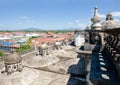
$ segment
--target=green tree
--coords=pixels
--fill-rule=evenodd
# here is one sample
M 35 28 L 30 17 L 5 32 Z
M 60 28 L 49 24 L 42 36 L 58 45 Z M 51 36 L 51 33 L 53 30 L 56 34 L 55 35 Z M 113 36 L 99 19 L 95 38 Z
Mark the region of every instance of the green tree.
M 20 46 L 21 47 L 15 50 L 18 52 L 24 52 L 32 48 L 31 47 L 31 46 L 27 44 L 28 45 L 24 45 Z
M 1 50 L 0 52 L 0 57 L 1 59 L 4 55 L 4 54 Z

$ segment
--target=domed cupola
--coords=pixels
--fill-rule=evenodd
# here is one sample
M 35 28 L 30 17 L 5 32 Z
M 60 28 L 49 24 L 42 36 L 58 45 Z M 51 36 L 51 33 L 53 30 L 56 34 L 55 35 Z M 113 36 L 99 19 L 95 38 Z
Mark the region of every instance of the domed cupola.
M 15 64 L 21 62 L 22 60 L 21 56 L 17 53 L 12 53 L 4 57 L 4 60 L 5 64 L 10 64 L 8 65 L 12 64 Z
M 5 71 L 2 71 L 4 72 L 2 73 L 7 72 L 7 74 L 12 74 L 12 73 L 17 71 L 21 72 L 22 70 L 22 58 L 18 53 L 14 52 L 15 53 L 11 53 L 6 56 L 5 55 L 3 59 L 4 61 L 5 67 Z
M 119 21 L 115 21 L 112 16 L 112 14 L 108 13 L 106 17 L 106 21 L 105 21 L 102 23 L 101 23 L 104 30 L 109 29 L 120 28 L 120 22 Z

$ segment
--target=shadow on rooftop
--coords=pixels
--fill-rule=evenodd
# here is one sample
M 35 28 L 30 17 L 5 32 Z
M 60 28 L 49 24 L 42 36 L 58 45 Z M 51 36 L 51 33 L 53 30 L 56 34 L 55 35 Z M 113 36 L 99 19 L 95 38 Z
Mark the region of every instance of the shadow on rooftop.
M 68 73 L 69 75 L 70 73 L 70 77 L 68 81 L 67 85 L 86 85 L 86 76 L 87 72 L 86 71 L 86 67 L 88 63 L 89 62 L 85 60 L 84 57 L 83 57 L 78 54 L 78 56 L 76 57 L 80 58 L 77 64 L 76 64 L 69 66 Z

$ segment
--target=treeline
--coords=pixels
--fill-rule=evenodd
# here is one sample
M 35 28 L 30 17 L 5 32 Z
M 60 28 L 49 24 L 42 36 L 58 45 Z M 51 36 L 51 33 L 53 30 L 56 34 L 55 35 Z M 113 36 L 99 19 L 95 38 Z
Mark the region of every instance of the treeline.
M 57 33 L 61 33 L 74 32 L 74 30 L 0 30 L 0 32 L 47 32 L 45 33 L 50 32 Z
M 70 32 L 74 32 L 74 30 L 22 30 L 25 32 L 48 32 L 59 33 L 63 33 Z

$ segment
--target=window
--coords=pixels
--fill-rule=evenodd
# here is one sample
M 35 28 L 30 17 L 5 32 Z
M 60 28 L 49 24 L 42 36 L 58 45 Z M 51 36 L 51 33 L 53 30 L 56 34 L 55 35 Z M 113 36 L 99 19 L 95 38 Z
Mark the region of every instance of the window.
M 11 66 L 8 66 L 8 68 L 11 68 Z
M 16 69 L 16 66 L 14 66 L 14 69 Z

